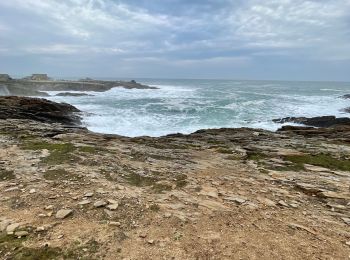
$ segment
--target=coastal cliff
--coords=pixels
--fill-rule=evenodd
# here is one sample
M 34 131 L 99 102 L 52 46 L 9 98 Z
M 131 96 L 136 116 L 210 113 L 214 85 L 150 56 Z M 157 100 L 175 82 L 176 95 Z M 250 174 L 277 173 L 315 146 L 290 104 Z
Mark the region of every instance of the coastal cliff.
M 113 81 L 88 79 L 74 80 L 55 80 L 50 78 L 45 74 L 33 74 L 32 76 L 21 79 L 14 79 L 6 74 L 0 74 L 0 95 L 7 95 L 30 96 L 42 96 L 44 97 L 49 95 L 44 91 L 79 91 L 83 92 L 88 91 L 102 92 L 107 91 L 113 88 L 120 87 L 128 89 L 155 89 L 157 88 L 141 84 L 133 80 L 131 81 Z
M 76 126 L 78 110 L 71 106 L 38 99 L 18 98 L 0 98 L 0 233 L 0 253 L 7 259 L 210 259 L 303 259 L 324 258 L 344 259 L 348 257 L 350 241 L 349 195 L 350 179 L 350 126 L 340 125 L 323 128 L 285 126 L 276 132 L 246 128 L 201 130 L 189 135 L 175 134 L 157 138 L 146 137 L 130 138 L 120 136 L 97 134 Z M 60 120 L 63 115 L 71 120 Z

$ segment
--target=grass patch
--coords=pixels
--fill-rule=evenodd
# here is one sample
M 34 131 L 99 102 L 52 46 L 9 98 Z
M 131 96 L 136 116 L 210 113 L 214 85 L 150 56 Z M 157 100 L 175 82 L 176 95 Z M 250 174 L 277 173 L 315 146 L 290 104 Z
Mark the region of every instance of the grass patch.
M 217 152 L 224 154 L 233 154 L 232 150 L 228 148 L 221 147 L 217 149 Z
M 0 181 L 3 181 L 15 179 L 15 176 L 13 171 L 9 171 L 1 169 L 0 170 Z
M 94 240 L 89 241 L 88 243 L 79 247 L 74 247 L 70 248 L 66 251 L 59 248 L 50 247 L 46 246 L 38 248 L 34 248 L 24 247 L 22 243 L 27 239 L 25 238 L 18 239 L 13 236 L 5 235 L 0 235 L 0 251 L 3 256 L 7 255 L 6 259 L 17 260 L 45 260 L 68 259 L 96 259 L 85 255 L 92 254 L 97 252 L 99 248 L 99 244 Z M 87 251 L 82 250 L 86 247 Z
M 248 153 L 247 155 L 247 159 L 250 160 L 259 161 L 267 158 L 267 155 L 266 155 L 262 153 Z
M 69 173 L 64 169 L 55 169 L 53 170 L 49 170 L 44 173 L 44 175 L 43 175 L 46 180 L 63 180 L 72 179 L 73 176 L 74 178 L 74 175 Z
M 131 173 L 126 176 L 125 177 L 126 180 L 132 185 L 140 187 L 144 186 L 148 186 L 153 185 L 156 181 L 157 183 L 157 179 L 153 177 L 146 176 L 140 175 L 136 173 Z
M 71 161 L 73 160 L 74 162 L 75 156 L 71 154 L 76 150 L 76 148 L 73 144 L 69 143 L 58 143 L 38 142 L 27 142 L 22 145 L 23 149 L 28 150 L 34 150 L 34 151 L 47 149 L 50 153 L 51 154 L 41 161 L 50 165 L 56 165 Z
M 187 175 L 183 174 L 180 174 L 180 175 L 176 177 L 176 186 L 177 188 L 181 188 L 186 186 L 188 182 L 187 181 Z
M 350 171 L 350 160 L 342 159 L 338 159 L 334 158 L 329 155 L 325 154 L 320 154 L 316 155 L 301 155 L 285 156 L 284 159 L 294 163 L 295 165 L 300 167 L 304 167 L 304 164 L 309 164 L 318 166 L 334 170 L 349 171 Z
M 94 154 L 99 153 L 97 152 L 101 151 L 101 149 L 93 146 L 82 146 L 78 147 L 78 149 L 80 152 Z

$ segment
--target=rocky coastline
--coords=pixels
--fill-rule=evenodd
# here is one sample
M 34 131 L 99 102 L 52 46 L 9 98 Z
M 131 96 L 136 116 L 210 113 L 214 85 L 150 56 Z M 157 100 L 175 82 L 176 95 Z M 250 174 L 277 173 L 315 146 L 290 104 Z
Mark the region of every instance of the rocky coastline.
M 12 79 L 9 75 L 5 74 L 0 74 L 0 94 L 2 93 L 6 95 L 31 96 L 42 96 L 40 97 L 50 96 L 44 91 L 63 91 L 67 92 L 72 91 L 77 91 L 84 92 L 89 91 L 102 92 L 110 90 L 110 89 L 120 87 L 128 89 L 156 89 L 158 88 L 140 84 L 133 80 L 129 81 L 118 81 L 96 80 L 90 78 L 78 80 L 55 80 L 50 78 L 45 74 L 33 74 L 32 76 L 19 79 Z
M 201 130 L 189 135 L 174 134 L 157 138 L 145 137 L 131 138 L 113 135 L 97 134 L 79 126 L 79 110 L 68 104 L 60 104 L 42 99 L 19 97 L 0 97 L 0 252 L 3 259 L 331 259 L 345 259 L 349 256 L 350 236 L 350 125 L 336 119 L 337 124 L 324 123 L 324 117 L 318 127 L 284 126 L 277 132 L 246 128 Z

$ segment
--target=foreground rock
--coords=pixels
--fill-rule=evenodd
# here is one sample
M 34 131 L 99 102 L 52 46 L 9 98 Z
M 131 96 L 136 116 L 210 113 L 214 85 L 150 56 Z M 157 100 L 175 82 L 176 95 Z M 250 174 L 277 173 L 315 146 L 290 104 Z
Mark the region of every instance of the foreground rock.
M 78 114 L 79 110 L 73 106 L 68 104 L 52 102 L 44 99 L 20 97 L 12 96 L 6 97 L 0 97 L 0 119 L 28 119 L 42 122 L 51 123 L 60 123 L 68 125 L 80 125 L 80 118 Z
M 304 117 L 288 117 L 280 119 L 274 119 L 273 122 L 278 123 L 295 123 L 304 125 L 308 126 L 321 127 L 330 127 L 340 125 L 349 125 L 350 127 L 350 118 L 345 118 L 347 117 L 341 118 L 337 118 L 334 116 L 322 116 L 320 117 L 314 117 L 310 118 Z
M 32 76 L 21 79 L 13 79 L 6 74 L 1 74 L 0 81 L 0 95 L 10 95 L 33 96 L 50 96 L 44 91 L 87 91 L 104 92 L 116 87 L 120 87 L 128 89 L 157 89 L 156 87 L 152 87 L 138 83 L 134 80 L 130 81 L 117 81 L 95 80 L 91 79 L 71 80 L 54 80 L 50 78 L 45 74 L 33 74 Z
M 189 135 L 175 134 L 157 138 L 145 137 L 131 138 L 93 133 L 81 128 L 68 128 L 58 123 L 52 124 L 26 119 L 8 119 L 0 119 L 0 258 L 11 259 L 348 259 L 349 252 L 350 231 L 349 227 L 350 145 L 350 127 L 345 125 L 325 128 L 299 127 L 287 127 L 283 130 L 276 132 L 245 128 L 235 129 L 215 129 L 201 130 Z

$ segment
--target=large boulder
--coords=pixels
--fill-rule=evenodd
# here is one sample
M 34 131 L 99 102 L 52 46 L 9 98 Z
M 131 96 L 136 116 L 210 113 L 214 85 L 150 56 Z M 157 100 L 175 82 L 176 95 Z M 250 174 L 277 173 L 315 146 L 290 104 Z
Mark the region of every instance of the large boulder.
M 314 117 L 310 118 L 304 117 L 289 117 L 278 119 L 274 119 L 273 122 L 278 123 L 295 123 L 304 125 L 308 126 L 319 127 L 330 127 L 338 125 L 350 125 L 350 118 L 345 118 L 347 117 L 341 118 L 337 118 L 334 116 L 322 116 L 318 117 Z
M 81 123 L 80 118 L 78 114 L 79 110 L 70 104 L 53 102 L 45 99 L 24 97 L 10 96 L 0 97 L 0 119 L 29 119 L 49 123 L 61 123 L 67 125 L 72 125 L 76 126 Z
M 350 94 L 345 94 L 347 95 L 344 95 L 340 98 L 349 99 L 350 99 Z
M 0 74 L 0 82 L 5 82 L 10 81 L 13 79 L 7 74 Z

